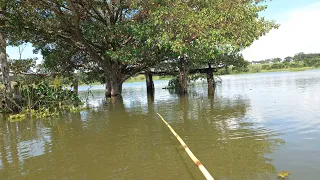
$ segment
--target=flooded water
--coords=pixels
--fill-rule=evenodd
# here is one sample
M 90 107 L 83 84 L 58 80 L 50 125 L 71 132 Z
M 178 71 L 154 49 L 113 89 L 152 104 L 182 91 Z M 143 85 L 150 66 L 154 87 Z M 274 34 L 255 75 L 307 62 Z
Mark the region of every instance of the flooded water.
M 119 103 L 106 105 L 103 92 L 102 86 L 91 87 L 94 97 L 89 96 L 89 103 L 94 108 L 73 114 L 64 114 L 60 119 L 32 120 L 26 120 L 21 122 L 9 123 L 3 118 L 0 122 L 0 180 L 11 179 L 100 179 L 121 180 L 138 179 L 172 180 L 181 179 L 187 180 L 197 179 L 205 179 L 187 155 L 182 147 L 156 114 L 160 113 L 171 125 L 205 166 L 215 179 L 241 180 L 254 179 L 277 179 L 277 171 L 291 171 L 290 179 L 302 179 L 307 180 L 319 179 L 320 159 L 320 70 L 299 72 L 264 73 L 247 75 L 223 76 L 223 84 L 217 88 L 215 97 L 207 97 L 206 84 L 199 84 L 191 88 L 188 97 L 180 97 L 163 89 L 167 81 L 157 81 L 155 85 L 156 91 L 154 98 L 147 97 L 145 83 L 137 83 L 125 84 L 123 92 L 123 101 Z M 87 92 L 82 92 L 83 97 L 87 97 Z

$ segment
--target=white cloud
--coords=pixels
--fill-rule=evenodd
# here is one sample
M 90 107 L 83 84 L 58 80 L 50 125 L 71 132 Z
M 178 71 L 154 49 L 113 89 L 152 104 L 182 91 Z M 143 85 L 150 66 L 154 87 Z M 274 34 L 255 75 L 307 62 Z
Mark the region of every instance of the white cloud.
M 277 22 L 281 24 L 279 29 L 275 29 L 271 31 L 265 36 L 256 41 L 249 47 L 243 51 L 244 58 L 250 61 L 256 60 L 260 60 L 277 57 L 283 58 L 287 56 L 292 56 L 298 52 L 313 53 L 320 53 L 320 24 L 318 23 L 320 18 L 320 3 L 315 3 L 310 5 L 289 11 L 281 15 L 278 19 L 283 19 L 283 16 L 287 17 L 281 22 Z

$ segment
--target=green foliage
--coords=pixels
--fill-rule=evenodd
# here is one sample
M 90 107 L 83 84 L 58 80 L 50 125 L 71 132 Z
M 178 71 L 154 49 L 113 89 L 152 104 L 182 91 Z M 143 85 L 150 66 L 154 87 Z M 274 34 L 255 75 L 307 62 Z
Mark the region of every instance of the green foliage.
M 284 179 L 288 177 L 291 173 L 292 172 L 287 171 L 283 171 L 278 173 L 278 177 Z
M 304 67 L 302 66 L 304 65 L 298 62 L 293 62 L 295 63 L 291 63 L 290 62 L 289 67 L 294 68 Z
M 44 82 L 42 82 L 36 85 L 29 85 L 21 86 L 20 88 L 22 100 L 22 103 L 21 101 L 23 107 L 28 107 L 28 109 L 36 109 L 45 108 L 50 110 L 54 110 L 64 105 L 73 105 L 77 106 L 81 104 L 82 103 L 80 99 L 73 91 L 66 89 L 64 89 L 60 86 L 49 86 L 49 84 Z
M 318 57 L 314 57 L 306 58 L 303 62 L 305 67 L 306 66 L 312 66 L 319 67 L 320 65 L 320 55 Z
M 263 65 L 262 69 L 272 69 L 291 68 L 310 67 L 319 67 L 320 61 L 320 54 L 318 53 L 314 53 L 306 54 L 302 52 L 298 53 L 292 57 L 289 56 L 284 58 L 283 62 L 281 58 L 265 59 L 267 60 L 258 61 L 254 61 L 254 63 L 258 64 L 262 64 L 269 63 L 273 62 L 274 64 L 270 65 L 274 67 L 266 67 L 269 65 Z M 282 63 L 280 63 L 281 61 L 282 61 Z
M 253 72 L 256 73 L 260 72 L 262 67 L 260 66 L 255 66 L 253 67 L 252 68 Z
M 36 61 L 35 63 L 36 59 L 9 59 L 9 68 L 14 74 L 18 74 L 27 73 L 30 69 L 31 71 L 31 68 L 35 67 Z
M 284 58 L 284 62 L 292 62 L 293 60 L 293 58 L 289 56 Z
M 77 107 L 72 106 L 68 105 L 70 106 L 64 106 L 63 109 L 67 110 L 73 113 L 79 112 L 83 110 L 86 110 L 88 108 L 84 106 L 82 108 L 81 106 Z
M 273 69 L 280 69 L 285 68 L 285 65 L 281 63 L 276 63 L 272 64 L 270 68 Z
M 296 54 L 295 55 L 293 58 L 294 61 L 296 62 L 300 61 L 304 61 L 305 59 L 306 57 L 307 59 L 307 55 L 305 53 L 301 52 Z
M 175 59 L 182 54 L 187 54 L 191 64 L 200 65 L 214 59 L 221 54 L 229 55 L 238 52 L 248 46 L 255 40 L 277 26 L 273 21 L 268 21 L 258 15 L 267 7 L 259 1 L 254 0 L 242 1 L 238 0 L 194 1 L 176 1 L 172 0 L 154 1 L 143 0 L 105 1 L 75 1 L 27 0 L 21 1 L 15 0 L 6 2 L 7 8 L 8 26 L 12 28 L 6 31 L 9 37 L 10 43 L 17 44 L 24 41 L 32 42 L 43 54 L 46 68 L 57 71 L 73 72 L 74 69 L 80 69 L 84 72 L 96 74 L 88 77 L 97 78 L 104 78 L 108 75 L 115 81 L 122 82 L 146 68 L 154 66 L 165 60 Z
M 8 119 L 10 122 L 14 122 L 23 120 L 27 118 L 28 116 L 31 117 L 39 119 L 43 119 L 51 117 L 59 116 L 61 111 L 67 111 L 73 113 L 79 112 L 83 110 L 87 109 L 87 107 L 83 107 L 79 106 L 75 107 L 74 105 L 63 105 L 59 110 L 59 112 L 56 107 L 53 111 L 47 108 L 43 107 L 40 108 L 35 110 L 36 109 L 26 109 L 17 114 L 10 115 Z
M 175 92 L 179 92 L 180 88 L 179 83 L 179 78 L 178 76 L 174 76 L 169 80 L 168 85 L 166 88 Z M 198 80 L 202 80 L 206 79 L 206 75 L 202 74 L 191 74 L 193 75 L 188 75 L 188 79 L 187 84 L 189 86 L 193 86 L 196 81 Z M 222 83 L 222 79 L 219 77 L 214 77 L 214 84 L 220 84 Z
M 249 68 L 247 67 L 233 67 L 232 70 L 234 73 L 248 72 L 249 72 Z
M 78 112 L 86 108 L 80 106 L 84 104 L 79 97 L 72 91 L 67 89 L 63 89 L 60 85 L 59 79 L 56 78 L 53 86 L 49 85 L 48 83 L 43 81 L 39 83 L 35 84 L 24 84 L 18 83 L 16 86 L 18 91 L 16 92 L 13 100 L 12 100 L 18 109 L 18 114 L 10 115 L 8 120 L 13 121 L 19 121 L 24 119 L 28 116 L 29 117 L 34 117 L 38 119 L 46 118 L 50 117 L 59 116 L 60 112 L 65 111 L 74 112 Z
M 172 89 L 178 92 L 179 90 L 179 79 L 176 75 L 176 77 L 174 77 L 170 80 L 169 80 L 168 84 L 167 89 Z
M 273 58 L 272 61 L 274 63 L 279 63 L 283 60 L 280 58 Z
M 271 66 L 267 64 L 263 64 L 261 68 L 264 70 L 268 70 L 271 69 Z
M 32 117 L 36 117 L 34 118 L 41 119 L 51 117 L 57 116 L 59 115 L 59 111 L 58 113 L 57 109 L 54 109 L 54 111 L 51 110 L 46 108 L 40 108 L 36 110 L 34 109 L 27 109 L 21 112 L 20 114 L 26 114 L 31 116 Z
M 26 117 L 26 115 L 22 113 L 20 113 L 18 114 L 10 115 L 8 119 L 9 121 L 14 122 L 24 120 Z

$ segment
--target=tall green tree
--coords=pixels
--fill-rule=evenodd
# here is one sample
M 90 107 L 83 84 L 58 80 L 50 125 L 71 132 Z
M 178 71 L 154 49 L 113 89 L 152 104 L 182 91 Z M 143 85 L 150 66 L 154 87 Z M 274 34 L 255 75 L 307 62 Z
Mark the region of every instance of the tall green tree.
M 294 59 L 290 56 L 288 56 L 284 58 L 284 61 L 286 62 L 290 62 Z
M 273 22 L 260 18 L 258 13 L 266 8 L 257 0 L 218 0 L 214 1 L 200 0 L 183 1 L 169 0 L 153 1 L 145 0 L 113 0 L 109 1 L 95 0 L 80 1 L 64 0 L 14 0 L 10 7 L 11 19 L 10 23 L 18 28 L 11 32 L 12 41 L 24 40 L 40 46 L 50 44 L 51 49 L 56 49 L 64 43 L 79 52 L 86 52 L 90 57 L 91 62 L 103 70 L 107 86 L 112 96 L 121 95 L 122 84 L 125 80 L 139 72 L 162 61 L 187 55 L 190 62 L 200 62 L 214 59 L 217 54 L 223 53 L 222 49 L 229 51 L 241 50 L 249 45 L 256 39 L 278 25 Z
M 282 61 L 282 59 L 280 58 L 272 58 L 272 62 L 274 63 L 278 63 Z
M 5 31 L 7 19 L 6 15 L 7 5 L 3 0 L 1 0 L 0 3 L 0 57 L 1 67 L 2 79 L 2 83 L 4 86 L 3 97 L 4 95 L 4 103 L 8 108 L 9 103 L 7 101 L 7 97 L 11 96 L 11 90 L 10 71 L 8 65 L 7 55 L 6 51 L 7 41 L 6 43 L 7 37 Z
M 295 54 L 293 58 L 294 61 L 302 61 L 306 58 L 306 54 L 302 52 L 298 52 L 300 53 Z
M 272 21 L 267 21 L 263 18 L 259 17 L 259 12 L 265 9 L 266 6 L 261 5 L 261 1 L 222 0 L 215 1 L 170 1 L 169 5 L 165 4 L 159 3 L 157 11 L 154 13 L 155 19 L 154 23 L 159 27 L 160 35 L 154 42 L 160 44 L 161 47 L 169 47 L 175 57 L 188 55 L 188 66 L 201 66 L 209 64 L 215 64 L 218 60 L 223 64 L 228 64 L 228 58 L 220 58 L 220 55 L 234 54 L 242 50 L 251 44 L 255 40 L 266 33 L 273 28 L 279 27 Z M 186 85 L 186 75 L 179 78 L 181 84 L 180 90 Z M 212 71 L 207 75 L 212 80 L 208 80 L 209 89 L 213 89 L 212 79 Z M 180 65 L 180 72 L 186 71 L 182 65 Z M 227 60 L 222 63 L 221 60 Z M 185 88 L 182 92 L 186 92 Z

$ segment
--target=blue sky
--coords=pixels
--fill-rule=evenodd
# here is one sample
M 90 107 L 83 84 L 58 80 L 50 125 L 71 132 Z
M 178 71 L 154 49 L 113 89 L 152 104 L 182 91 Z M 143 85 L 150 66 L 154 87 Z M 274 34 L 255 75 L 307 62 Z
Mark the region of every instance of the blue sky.
M 319 2 L 320 2 L 319 0 L 273 0 L 268 2 L 267 1 L 268 9 L 264 12 L 262 13 L 265 17 L 273 19 L 277 19 L 277 20 L 281 19 L 281 15 L 285 14 L 286 12 L 294 10 L 299 8 L 305 6 Z
M 269 8 L 260 14 L 264 16 L 268 19 L 272 19 L 281 25 L 278 29 L 272 30 L 265 36 L 256 41 L 249 47 L 243 51 L 244 58 L 249 61 L 266 59 L 278 57 L 283 58 L 287 56 L 292 56 L 297 53 L 301 52 L 310 53 L 320 53 L 320 24 L 318 23 L 320 18 L 320 0 L 274 0 L 267 3 Z
M 314 53 L 320 52 L 320 25 L 318 24 L 320 17 L 320 0 L 274 0 L 267 2 L 268 9 L 260 14 L 268 19 L 273 20 L 280 24 L 280 28 L 276 30 L 273 30 L 265 36 L 256 41 L 249 47 L 243 51 L 244 58 L 250 61 L 255 60 L 259 60 L 276 57 L 280 57 L 283 58 L 287 56 L 293 56 L 294 54 L 299 52 Z M 30 43 L 23 52 L 23 58 L 37 57 L 41 61 L 41 54 L 33 54 L 33 49 Z M 15 59 L 19 58 L 19 53 L 18 48 L 8 47 L 7 52 L 10 58 Z

